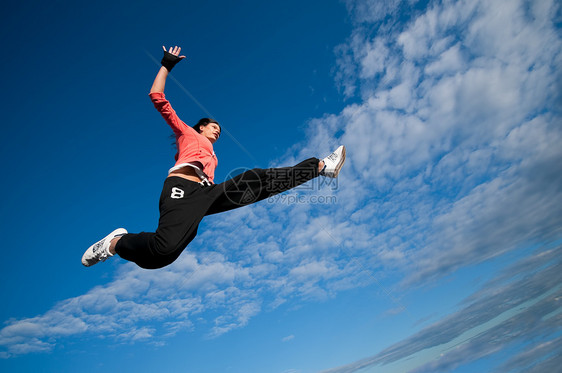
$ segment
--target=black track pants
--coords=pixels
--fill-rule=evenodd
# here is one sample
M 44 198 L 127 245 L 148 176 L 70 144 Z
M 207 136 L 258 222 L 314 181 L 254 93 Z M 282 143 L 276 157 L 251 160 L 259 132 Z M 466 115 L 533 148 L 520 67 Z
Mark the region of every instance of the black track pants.
M 120 238 L 115 248 L 120 257 L 133 262 L 143 268 L 150 269 L 161 268 L 174 262 L 185 248 L 196 236 L 198 226 L 204 216 L 226 211 L 254 203 L 302 184 L 318 176 L 318 158 L 310 158 L 292 167 L 248 170 L 223 183 L 206 186 L 178 177 L 169 177 L 165 180 L 159 204 L 160 214 L 158 227 L 154 233 L 143 232 L 136 234 L 128 234 Z

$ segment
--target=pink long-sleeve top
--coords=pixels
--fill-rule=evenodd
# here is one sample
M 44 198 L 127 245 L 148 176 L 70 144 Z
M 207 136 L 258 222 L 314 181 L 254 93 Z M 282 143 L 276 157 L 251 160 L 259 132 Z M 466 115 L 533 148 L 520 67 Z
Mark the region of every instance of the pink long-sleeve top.
M 176 163 L 169 171 L 169 173 L 183 167 L 189 166 L 203 172 L 207 177 L 210 182 L 213 182 L 215 169 L 217 166 L 218 160 L 214 152 L 212 143 L 205 137 L 186 124 L 179 118 L 169 102 L 165 97 L 164 93 L 158 92 L 148 94 L 149 95 L 155 107 L 172 129 L 175 135 L 178 152 L 175 156 Z

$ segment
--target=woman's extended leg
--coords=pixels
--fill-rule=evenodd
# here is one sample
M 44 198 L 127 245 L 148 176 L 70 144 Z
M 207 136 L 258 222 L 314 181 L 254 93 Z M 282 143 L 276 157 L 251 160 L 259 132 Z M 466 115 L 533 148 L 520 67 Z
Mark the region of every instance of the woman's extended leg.
M 215 186 L 214 195 L 214 201 L 205 215 L 215 214 L 254 203 L 296 187 L 306 182 L 315 178 L 319 175 L 319 165 L 321 161 L 316 158 L 310 158 L 292 167 L 261 169 L 258 168 L 246 171 L 223 183 Z
M 332 153 L 322 160 L 315 158 L 309 158 L 292 167 L 261 169 L 257 168 L 245 172 L 216 186 L 213 192 L 214 200 L 206 215 L 215 214 L 254 203 L 296 187 L 321 175 L 333 178 L 337 177 L 345 161 L 346 153 L 344 146 L 340 146 Z

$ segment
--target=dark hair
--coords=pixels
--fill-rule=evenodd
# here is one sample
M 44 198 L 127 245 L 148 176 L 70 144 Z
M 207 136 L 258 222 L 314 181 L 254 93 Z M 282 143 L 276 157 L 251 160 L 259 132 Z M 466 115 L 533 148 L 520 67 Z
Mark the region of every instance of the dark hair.
M 220 125 L 216 120 L 209 118 L 203 118 L 199 120 L 197 124 L 192 127 L 194 129 L 199 133 L 201 133 L 200 125 L 201 126 L 206 126 L 211 123 L 214 123 L 218 125 L 222 133 L 222 129 Z

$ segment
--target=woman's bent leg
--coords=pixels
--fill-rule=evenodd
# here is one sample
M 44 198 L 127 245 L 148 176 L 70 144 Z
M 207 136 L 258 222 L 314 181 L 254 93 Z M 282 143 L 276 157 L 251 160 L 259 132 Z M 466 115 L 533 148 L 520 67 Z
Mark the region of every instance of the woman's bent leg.
M 151 269 L 161 268 L 174 262 L 196 235 L 198 226 L 209 206 L 211 201 L 202 190 L 201 185 L 178 177 L 171 177 L 166 179 L 160 199 L 160 217 L 158 227 L 154 233 L 143 232 L 138 234 L 129 234 L 122 236 L 115 246 L 115 250 L 119 256 L 127 260 L 134 262 L 142 268 Z

